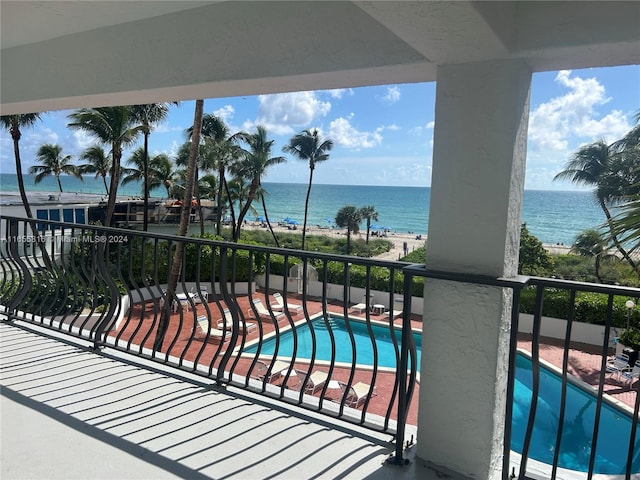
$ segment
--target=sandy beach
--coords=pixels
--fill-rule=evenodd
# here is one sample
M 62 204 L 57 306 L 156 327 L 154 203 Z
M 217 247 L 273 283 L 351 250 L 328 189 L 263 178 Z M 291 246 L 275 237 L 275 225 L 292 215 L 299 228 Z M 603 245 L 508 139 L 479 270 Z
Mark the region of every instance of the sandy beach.
M 392 242 L 393 246 L 388 252 L 375 257 L 381 260 L 390 260 L 395 261 L 404 256 L 405 242 L 408 254 L 415 250 L 426 245 L 427 235 L 401 233 L 390 231 L 384 239 Z M 324 235 L 336 238 L 345 238 L 347 230 L 338 228 L 319 228 L 316 226 L 307 226 L 307 235 Z M 569 253 L 571 247 L 566 245 L 543 244 L 543 246 L 548 253 L 552 255 L 565 255 Z M 286 227 L 272 224 L 273 229 L 277 232 L 294 233 L 301 233 L 301 229 L 295 230 L 290 230 Z M 256 222 L 249 222 L 242 228 L 251 229 L 267 229 Z M 355 238 L 366 239 L 366 230 L 356 235 L 352 235 L 352 239 Z
M 393 246 L 390 251 L 375 257 L 381 260 L 397 260 L 401 257 L 405 256 L 405 242 L 407 250 L 406 253 L 410 253 L 416 249 L 425 246 L 426 239 L 426 235 L 422 234 L 404 234 L 393 231 L 388 231 L 383 239 L 392 242 Z M 322 235 L 337 238 L 346 238 L 346 229 L 338 228 L 320 228 L 316 226 L 307 226 L 307 235 Z M 296 233 L 301 234 L 301 225 L 295 230 L 290 230 L 285 226 L 271 224 L 275 232 L 292 233 Z M 256 222 L 249 222 L 243 226 L 243 229 L 254 229 L 267 230 L 267 228 Z M 366 239 L 366 230 L 361 230 L 358 234 L 352 235 L 352 239 Z M 379 238 L 377 237 L 372 237 L 370 233 L 370 240 Z

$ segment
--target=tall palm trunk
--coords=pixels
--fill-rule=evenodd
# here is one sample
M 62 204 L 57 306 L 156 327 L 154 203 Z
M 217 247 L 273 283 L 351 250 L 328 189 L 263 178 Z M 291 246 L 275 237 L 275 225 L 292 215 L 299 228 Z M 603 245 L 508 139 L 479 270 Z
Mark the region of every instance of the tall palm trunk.
M 314 168 L 312 164 L 310 164 L 310 171 L 309 182 L 306 195 L 305 204 L 304 219 L 303 223 L 302 240 L 301 249 L 304 250 L 305 248 L 306 229 L 307 223 L 308 211 L 308 207 L 312 183 Z
M 223 166 L 218 169 L 219 184 L 218 187 L 216 203 L 217 212 L 216 227 L 216 235 L 221 236 L 222 214 L 222 205 L 223 191 L 226 187 L 225 172 L 225 167 Z
M 108 186 L 106 180 L 106 175 L 102 175 L 103 182 L 105 189 L 106 194 L 107 194 L 108 196 L 109 192 Z
M 601 255 L 602 254 L 596 254 L 595 257 L 595 271 L 596 279 L 597 277 L 599 283 L 604 283 L 600 275 Z
M 191 211 L 191 200 L 193 196 L 194 184 L 199 145 L 199 139 L 202 126 L 203 108 L 204 100 L 200 99 L 195 101 L 194 123 L 188 163 L 187 166 L 184 195 L 181 210 L 180 222 L 177 235 L 185 237 L 188 230 Z M 154 351 L 161 350 L 169 324 L 171 304 L 175 296 L 178 282 L 181 272 L 184 254 L 185 243 L 182 241 L 176 243 L 175 250 L 171 266 L 169 281 L 167 288 L 165 307 L 162 312 L 159 323 L 154 344 Z
M 149 132 L 145 130 L 144 134 L 143 173 L 143 231 L 148 231 L 148 220 L 149 198 L 149 169 L 148 146 L 148 142 Z
M 276 247 L 280 247 L 278 238 L 277 237 L 271 225 L 267 211 L 264 195 L 263 194 L 261 199 L 262 201 L 263 210 L 265 214 L 265 218 L 269 229 L 270 230 L 275 242 L 276 246 Z
M 195 173 L 194 186 L 195 196 L 197 204 L 196 208 L 197 208 L 200 225 L 200 234 L 201 238 L 204 238 L 205 231 L 204 228 L 204 219 L 202 207 L 201 202 L 201 196 L 199 186 L 199 170 L 196 164 Z
M 60 193 L 62 193 L 62 187 L 60 177 L 59 175 L 56 175 L 57 185 L 58 183 Z
M 235 228 L 236 219 L 235 212 L 235 208 L 231 199 L 231 195 L 229 189 L 228 184 L 225 180 L 225 189 L 227 196 L 229 200 L 229 205 L 231 217 L 232 229 L 232 235 L 233 233 L 233 228 Z
M 16 163 L 16 173 L 20 195 L 22 200 L 26 215 L 29 220 L 29 224 L 36 242 L 41 253 L 44 264 L 49 268 L 54 267 L 41 236 L 37 228 L 36 222 L 32 221 L 33 216 L 28 198 L 24 186 L 24 180 L 22 172 L 21 157 L 19 147 L 19 142 L 21 135 L 17 121 L 15 118 L 11 130 L 11 134 L 13 141 L 15 161 Z
M 612 217 L 605 203 L 604 199 L 599 198 L 599 202 L 602 209 L 605 215 L 610 232 L 612 240 L 617 249 L 623 257 L 636 273 L 638 270 L 637 264 L 635 262 L 628 253 L 622 246 L 618 239 L 614 229 L 613 224 Z
M 369 244 L 370 233 L 370 229 L 371 219 L 369 218 L 367 218 L 366 229 L 367 227 L 366 236 L 366 244 Z
M 242 223 L 247 213 L 248 212 L 255 197 L 256 192 L 259 186 L 259 181 L 254 179 L 251 184 L 247 197 L 246 203 L 241 209 L 238 216 L 238 220 L 235 226 L 234 231 L 233 238 L 234 242 L 238 242 L 240 235 L 241 231 Z
M 112 147 L 113 163 L 111 173 L 109 193 L 108 198 L 105 219 L 105 226 L 111 226 L 112 219 L 114 214 L 117 197 L 117 190 L 120 179 L 121 163 L 122 151 L 120 146 L 115 143 Z

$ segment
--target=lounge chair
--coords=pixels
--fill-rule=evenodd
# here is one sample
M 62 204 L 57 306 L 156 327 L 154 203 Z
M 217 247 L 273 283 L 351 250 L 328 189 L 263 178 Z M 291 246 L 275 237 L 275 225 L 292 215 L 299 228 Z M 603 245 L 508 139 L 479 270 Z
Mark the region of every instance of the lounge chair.
M 283 375 L 290 369 L 290 364 L 279 360 L 277 360 L 271 364 L 271 369 L 269 375 L 269 365 L 261 360 L 257 360 L 256 367 L 256 377 L 260 380 L 265 380 L 269 383 Z
M 311 375 L 307 375 L 307 373 L 303 371 L 298 370 L 294 370 L 296 374 L 300 386 L 304 385 L 304 392 L 313 395 L 318 391 L 322 389 L 328 378 L 328 373 L 324 371 L 318 370 L 314 371 Z
M 191 289 L 191 291 L 192 297 L 195 304 L 208 303 L 208 291 L 206 287 L 201 287 L 199 292 L 196 291 L 195 287 Z
M 607 364 L 606 369 L 606 373 L 614 375 L 617 375 L 619 381 L 621 373 L 631 370 L 629 366 L 629 356 L 623 353 L 623 354 L 616 355 L 613 361 Z
M 370 385 L 360 381 L 350 387 L 346 384 L 342 382 L 339 382 L 340 387 L 343 392 L 344 400 L 345 404 L 351 407 L 357 408 L 371 395 L 376 395 L 376 390 L 374 386 L 372 391 L 371 385 Z
M 356 311 L 360 314 L 361 314 L 367 310 L 366 295 L 366 293 L 363 297 L 363 302 L 356 304 L 351 306 L 350 309 Z M 372 306 L 374 303 L 374 298 L 372 293 L 370 296 L 369 306 Z
M 225 308 L 223 311 L 224 316 L 224 320 L 219 320 L 217 324 L 217 328 L 221 330 L 233 330 L 234 321 L 233 317 L 229 309 Z M 245 322 L 239 321 L 239 329 L 244 332 L 249 333 L 257 329 L 257 324 L 253 322 Z
M 227 335 L 227 331 L 216 328 L 210 327 L 209 321 L 206 316 L 197 316 L 196 328 L 202 336 L 207 336 L 212 339 L 221 341 L 225 339 Z
M 640 379 L 640 360 L 637 360 L 634 365 L 633 369 L 621 372 L 620 375 L 621 379 L 629 383 L 629 389 L 636 379 Z
M 384 315 L 388 315 L 390 319 L 394 319 L 397 317 L 401 316 L 403 313 L 403 300 L 401 299 L 394 299 L 394 308 L 390 311 L 386 311 Z
M 277 321 L 286 318 L 283 312 L 270 312 L 264 305 L 260 299 L 254 299 L 253 304 L 258 314 L 259 318 L 269 320 L 275 319 Z M 254 316 L 254 310 L 249 308 L 248 312 L 248 316 Z
M 350 307 L 350 309 L 356 311 L 360 314 L 362 314 L 367 309 L 367 305 L 364 303 L 359 303 Z
M 172 310 L 177 313 L 179 305 L 187 311 L 190 311 L 191 306 L 195 301 L 196 294 L 188 293 L 178 293 L 172 303 Z
M 277 292 L 272 295 L 277 302 L 270 305 L 274 311 L 281 311 L 283 312 L 287 310 L 293 312 L 294 310 L 296 315 L 302 313 L 303 309 L 302 305 L 293 304 L 288 302 L 285 309 L 284 299 L 280 293 Z

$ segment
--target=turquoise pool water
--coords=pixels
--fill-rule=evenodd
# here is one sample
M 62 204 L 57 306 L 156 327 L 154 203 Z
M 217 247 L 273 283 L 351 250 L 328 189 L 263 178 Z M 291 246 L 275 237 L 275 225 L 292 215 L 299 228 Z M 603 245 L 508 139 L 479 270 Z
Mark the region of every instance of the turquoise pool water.
M 594 425 L 596 397 L 580 388 L 569 383 L 567 391 L 567 400 L 559 462 L 559 467 L 583 472 L 587 472 L 591 447 L 590 439 Z M 561 377 L 541 366 L 540 384 L 536 419 L 528 457 L 548 464 L 552 464 L 557 433 L 561 394 Z M 624 474 L 631 428 L 631 417 L 603 402 L 601 413 L 594 472 L 606 474 Z M 339 317 L 332 317 L 329 321 L 336 347 L 336 362 L 354 363 L 372 366 L 374 357 L 373 345 L 364 322 L 350 321 L 355 343 L 355 353 L 343 319 Z M 530 359 L 519 354 L 516 360 L 516 377 L 513 410 L 511 450 L 521 453 L 532 395 L 532 373 Z M 277 356 L 282 357 L 292 357 L 295 336 L 297 343 L 297 359 L 310 358 L 313 345 L 310 327 L 306 324 L 281 334 Z M 378 366 L 396 368 L 396 357 L 394 335 L 400 343 L 400 331 L 372 325 L 378 356 Z M 330 335 L 324 320 L 320 318 L 312 321 L 316 340 L 316 360 L 329 361 L 332 353 Z M 640 430 L 636 435 L 632 471 L 640 474 Z M 276 343 L 273 338 L 262 343 L 261 355 L 274 355 Z M 421 352 L 421 335 L 413 333 L 413 337 L 416 344 L 419 367 Z M 245 349 L 246 353 L 256 353 L 256 346 Z
M 590 393 L 570 383 L 568 383 L 566 406 L 559 460 L 560 467 L 583 472 L 587 472 L 592 445 L 591 438 L 595 423 L 596 397 Z M 561 377 L 550 370 L 541 366 L 537 409 L 529 456 L 534 459 L 548 464 L 552 464 L 559 421 L 558 417 L 561 403 Z M 594 468 L 594 473 L 613 474 L 623 474 L 625 470 L 632 424 L 631 417 L 603 401 L 601 412 Z M 516 359 L 516 379 L 513 408 L 511 449 L 521 453 L 532 397 L 532 376 L 531 361 L 523 355 L 518 355 Z M 636 433 L 632 472 L 640 473 L 640 432 Z
M 371 325 L 377 351 L 378 367 L 396 368 L 396 355 L 395 345 L 399 346 L 401 339 L 401 330 L 396 329 L 392 332 L 389 328 L 376 325 Z M 308 324 L 304 324 L 294 330 L 290 330 L 280 335 L 280 342 L 278 346 L 278 357 L 293 357 L 294 333 L 297 343 L 297 358 L 302 359 L 310 358 L 314 342 Z M 336 362 L 353 363 L 354 359 L 354 351 L 348 331 L 342 318 L 338 317 L 329 318 L 329 324 L 334 337 Z M 371 340 L 365 323 L 351 320 L 350 324 L 356 345 L 355 350 L 355 363 L 362 365 L 374 365 L 374 344 Z M 313 321 L 313 328 L 316 339 L 316 360 L 330 361 L 332 355 L 330 333 L 324 320 L 320 318 Z M 260 354 L 272 356 L 275 352 L 276 343 L 274 339 L 263 342 Z M 413 336 L 417 351 L 417 364 L 420 365 L 421 351 L 421 335 L 414 332 Z M 255 346 L 244 350 L 250 353 L 255 353 L 257 349 Z

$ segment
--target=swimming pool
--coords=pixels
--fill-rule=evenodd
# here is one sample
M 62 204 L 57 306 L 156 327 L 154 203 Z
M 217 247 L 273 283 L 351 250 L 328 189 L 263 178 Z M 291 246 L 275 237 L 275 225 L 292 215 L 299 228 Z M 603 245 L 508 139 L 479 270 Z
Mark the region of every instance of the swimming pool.
M 322 317 L 312 321 L 314 333 L 316 337 L 316 360 L 325 361 L 330 361 L 332 355 L 330 329 L 334 337 L 336 362 L 353 363 L 354 359 L 354 351 L 344 320 L 340 317 L 329 317 L 329 329 Z M 401 330 L 395 328 L 393 332 L 387 327 L 371 324 L 377 351 L 379 367 L 396 368 L 396 354 L 395 345 L 399 346 L 401 339 Z M 282 357 L 293 357 L 294 334 L 297 341 L 297 359 L 309 359 L 313 344 L 313 340 L 308 324 L 306 323 L 294 329 L 281 333 L 277 356 Z M 355 355 L 355 363 L 360 365 L 367 366 L 373 365 L 374 357 L 373 342 L 370 337 L 365 322 L 351 320 L 349 324 L 353 333 L 356 344 Z M 260 355 L 274 356 L 276 344 L 274 338 L 263 342 Z M 417 352 L 417 364 L 420 365 L 421 351 L 421 336 L 418 332 L 413 334 Z M 243 351 L 250 353 L 256 353 L 258 346 L 252 346 Z
M 588 470 L 589 457 L 591 449 L 590 437 L 593 431 L 596 406 L 596 397 L 569 382 L 567 389 L 567 400 L 559 462 L 561 468 L 584 472 Z M 537 411 L 529 452 L 529 458 L 548 464 L 552 463 L 556 441 L 561 395 L 562 378 L 550 370 L 541 366 L 540 382 Z M 631 417 L 603 401 L 599 428 L 594 473 L 613 474 L 624 474 L 631 428 Z M 520 454 L 525 434 L 532 395 L 532 377 L 531 360 L 519 353 L 516 359 L 516 373 L 513 409 L 511 449 Z M 312 338 L 308 324 L 303 324 L 280 335 L 277 357 L 292 357 L 294 334 L 297 340 L 297 359 L 308 359 L 312 350 Z M 400 342 L 400 330 L 393 330 L 394 340 L 390 328 L 372 325 L 378 356 L 378 367 L 395 368 L 396 360 L 395 341 Z M 355 354 L 342 317 L 332 316 L 329 322 L 336 346 L 336 362 L 353 363 Z M 350 320 L 356 346 L 355 363 L 362 365 L 373 365 L 373 346 L 365 322 Z M 331 361 L 331 344 L 329 331 L 324 320 L 320 318 L 312 321 L 316 340 L 316 361 Z M 632 472 L 640 473 L 640 430 L 636 436 Z M 272 338 L 263 342 L 260 354 L 274 356 L 276 341 Z M 416 344 L 419 368 L 421 353 L 421 335 L 414 332 L 413 337 Z M 248 353 L 256 353 L 257 347 L 253 346 L 243 350 Z
M 588 470 L 589 459 L 591 451 L 591 438 L 595 423 L 596 397 L 578 386 L 568 382 L 563 433 L 560 449 L 559 467 L 584 472 Z M 559 422 L 558 415 L 560 410 L 562 380 L 560 376 L 541 365 L 537 410 L 529 454 L 529 457 L 550 465 L 553 459 Z M 594 473 L 611 474 L 621 474 L 625 472 L 632 421 L 630 416 L 611 406 L 606 401 L 602 405 L 596 449 Z M 532 384 L 533 376 L 530 358 L 518 353 L 516 360 L 516 378 L 513 407 L 511 450 L 521 453 L 525 434 L 532 395 Z M 640 473 L 640 431 L 636 435 L 632 472 Z

